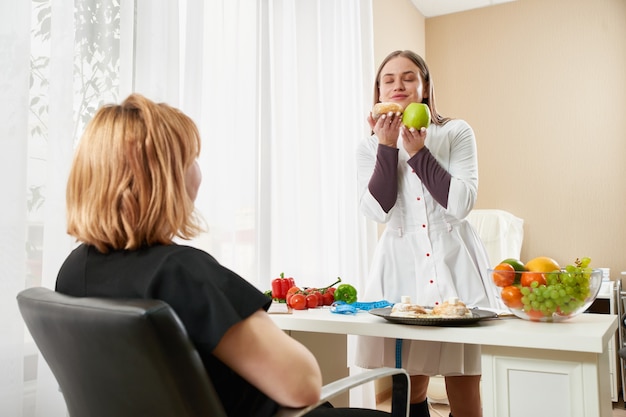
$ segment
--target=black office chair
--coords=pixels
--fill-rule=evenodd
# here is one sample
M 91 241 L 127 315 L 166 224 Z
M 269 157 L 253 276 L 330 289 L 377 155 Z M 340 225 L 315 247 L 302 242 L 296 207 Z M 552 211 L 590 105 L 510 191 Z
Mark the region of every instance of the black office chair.
M 43 287 L 33 287 L 20 292 L 17 297 L 20 312 L 36 344 L 57 380 L 71 417 L 136 417 L 140 416 L 161 417 L 227 417 L 196 350 L 175 312 L 164 301 L 143 299 L 127 300 L 99 298 L 77 298 L 64 295 Z M 407 417 L 410 381 L 407 373 L 403 369 L 379 368 L 343 378 L 324 386 L 319 404 L 300 409 L 282 408 L 277 415 L 281 417 L 298 417 L 324 402 L 359 385 L 381 378 L 391 376 L 393 380 L 392 417 Z

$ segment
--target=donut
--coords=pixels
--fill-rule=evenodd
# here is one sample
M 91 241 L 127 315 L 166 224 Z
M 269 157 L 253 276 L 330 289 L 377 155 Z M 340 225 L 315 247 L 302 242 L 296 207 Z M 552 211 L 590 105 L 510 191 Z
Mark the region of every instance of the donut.
M 383 114 L 394 113 L 401 113 L 405 110 L 400 104 L 393 102 L 380 102 L 375 104 L 372 110 L 372 116 L 375 121 Z

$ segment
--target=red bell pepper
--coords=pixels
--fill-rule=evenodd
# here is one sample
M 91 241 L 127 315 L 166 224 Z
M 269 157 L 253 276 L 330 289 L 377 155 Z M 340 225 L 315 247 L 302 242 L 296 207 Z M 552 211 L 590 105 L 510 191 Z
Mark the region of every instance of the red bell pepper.
M 293 277 L 285 278 L 284 273 L 280 273 L 280 278 L 276 278 L 271 282 L 272 292 L 272 298 L 284 300 L 286 297 L 287 293 L 290 288 L 295 286 L 295 281 Z

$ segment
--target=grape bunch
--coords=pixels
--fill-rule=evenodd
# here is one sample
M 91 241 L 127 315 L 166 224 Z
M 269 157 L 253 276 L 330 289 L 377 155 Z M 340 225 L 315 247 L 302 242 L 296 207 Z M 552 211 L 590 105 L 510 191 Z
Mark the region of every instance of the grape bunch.
M 590 284 L 592 270 L 589 266 L 591 260 L 587 257 L 582 257 L 560 271 L 544 273 L 545 284 L 534 281 L 528 286 L 524 286 L 520 288 L 522 296 L 521 301 L 523 305 L 522 309 L 531 318 L 551 317 L 555 314 L 561 316 L 568 316 L 584 305 L 591 293 Z

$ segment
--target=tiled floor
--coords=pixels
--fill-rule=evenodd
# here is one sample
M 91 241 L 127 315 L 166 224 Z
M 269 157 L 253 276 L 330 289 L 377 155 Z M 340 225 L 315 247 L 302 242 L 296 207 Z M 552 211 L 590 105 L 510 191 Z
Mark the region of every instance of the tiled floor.
M 430 408 L 430 413 L 431 417 L 449 417 L 449 409 L 447 405 L 435 403 L 429 404 Z M 620 395 L 620 400 L 613 404 L 613 417 L 626 417 L 626 410 L 623 400 Z M 377 408 L 386 411 L 390 411 L 390 404 L 389 400 L 379 404 Z

